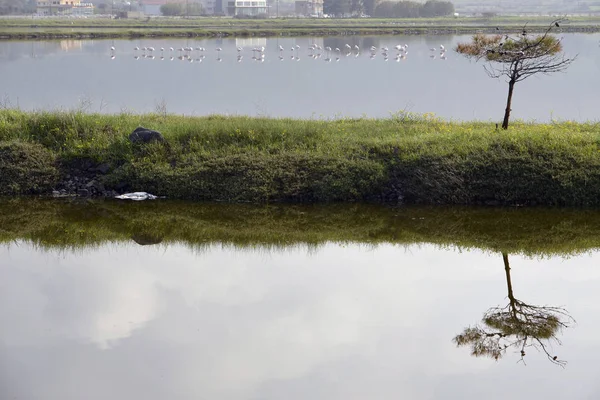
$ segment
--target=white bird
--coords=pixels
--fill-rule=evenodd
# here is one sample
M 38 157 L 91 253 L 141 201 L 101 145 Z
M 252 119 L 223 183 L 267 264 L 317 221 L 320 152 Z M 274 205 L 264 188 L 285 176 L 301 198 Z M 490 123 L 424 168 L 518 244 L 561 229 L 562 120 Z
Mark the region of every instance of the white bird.
M 358 45 L 355 45 L 354 48 L 356 51 L 359 51 L 360 49 Z
M 352 48 L 351 45 L 347 44 L 345 44 L 345 46 L 347 49 L 351 49 Z
M 282 45 L 279 45 L 279 50 L 280 52 L 284 51 L 284 49 Z
M 436 48 L 430 48 L 431 53 L 432 52 L 435 52 L 436 50 Z
M 135 48 L 134 46 L 134 51 L 138 51 L 139 49 L 139 48 L 137 45 Z
M 115 51 L 115 47 L 113 46 L 110 47 L 111 52 L 114 52 Z
M 237 47 L 238 54 L 239 53 L 244 49 L 241 47 Z
M 442 52 L 445 51 L 445 47 L 442 45 L 440 45 L 440 49 Z

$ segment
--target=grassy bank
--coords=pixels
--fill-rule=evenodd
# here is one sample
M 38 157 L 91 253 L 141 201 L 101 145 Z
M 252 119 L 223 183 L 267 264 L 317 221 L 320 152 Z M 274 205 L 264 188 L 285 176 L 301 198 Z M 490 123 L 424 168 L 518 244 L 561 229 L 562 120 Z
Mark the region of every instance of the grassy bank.
M 44 199 L 0 199 L 0 244 L 25 240 L 47 249 L 78 249 L 111 243 L 166 244 L 181 243 L 200 250 L 203 246 L 217 243 L 242 247 L 278 248 L 297 245 L 319 246 L 327 242 L 361 243 L 375 245 L 389 243 L 399 245 L 427 244 L 531 255 L 572 255 L 600 248 L 600 212 L 535 208 L 419 207 L 390 208 L 371 205 L 345 205 L 293 206 L 273 205 L 267 206 L 188 203 L 169 200 L 137 203 L 114 201 L 59 201 Z
M 520 32 L 526 22 L 529 31 L 540 31 L 546 29 L 552 18 L 539 17 L 525 18 L 511 17 L 475 18 L 365 19 L 287 19 L 242 20 L 227 18 L 160 18 L 142 20 L 96 18 L 88 19 L 0 19 L 0 39 L 111 38 L 171 37 L 258 36 L 308 36 L 398 34 L 469 34 L 477 32 L 501 33 Z M 600 17 L 579 17 L 572 19 L 561 28 L 562 32 L 600 32 Z
M 428 116 L 400 115 L 387 119 L 365 119 L 325 121 L 212 116 L 196 117 L 150 114 L 93 115 L 80 113 L 31 113 L 4 109 L 0 113 L 0 194 L 48 193 L 67 178 L 84 177 L 119 192 L 138 190 L 184 199 L 235 202 L 311 202 L 370 201 L 385 203 L 600 206 L 600 125 L 571 123 L 541 124 L 516 123 L 507 131 L 497 131 L 492 123 L 450 123 Z M 160 130 L 166 142 L 143 145 L 130 143 L 127 135 L 139 126 Z

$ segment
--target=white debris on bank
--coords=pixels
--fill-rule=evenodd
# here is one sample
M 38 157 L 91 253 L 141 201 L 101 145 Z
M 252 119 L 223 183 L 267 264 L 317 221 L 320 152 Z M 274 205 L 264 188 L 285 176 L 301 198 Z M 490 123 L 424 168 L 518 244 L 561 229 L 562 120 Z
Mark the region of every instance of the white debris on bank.
M 131 193 L 126 193 L 121 195 L 115 196 L 116 199 L 133 200 L 133 201 L 152 200 L 157 199 L 158 197 L 149 193 L 145 192 L 135 192 Z

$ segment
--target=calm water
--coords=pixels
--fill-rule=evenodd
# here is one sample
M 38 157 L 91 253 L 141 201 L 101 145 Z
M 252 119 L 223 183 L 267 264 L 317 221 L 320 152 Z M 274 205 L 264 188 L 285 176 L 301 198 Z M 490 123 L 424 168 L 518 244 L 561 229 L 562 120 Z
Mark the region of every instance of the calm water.
M 0 358 L 0 398 L 36 400 L 101 399 L 478 399 L 597 399 L 600 395 L 597 330 L 600 326 L 600 280 L 597 223 L 600 214 L 591 212 L 458 209 L 389 209 L 363 206 L 339 207 L 241 207 L 174 204 L 58 203 L 20 203 L 1 201 L 0 206 Z M 467 348 L 457 348 L 451 340 L 468 326 L 477 326 L 488 308 L 509 304 L 506 269 L 500 249 L 511 248 L 509 274 L 515 298 L 539 311 L 544 306 L 560 307 L 577 321 L 556 335 L 563 342 L 548 347 L 550 354 L 568 362 L 565 368 L 552 364 L 544 354 L 528 346 L 523 366 L 518 349 L 509 348 L 500 360 L 471 357 Z M 155 245 L 139 245 L 141 231 L 156 235 Z M 561 256 L 561 246 L 572 255 Z
M 506 93 L 506 83 L 488 78 L 481 64 L 471 63 L 451 50 L 457 42 L 468 40 L 470 36 L 401 36 L 367 37 L 354 36 L 335 38 L 184 40 L 88 41 L 0 42 L 0 93 L 2 105 L 32 109 L 80 109 L 90 112 L 149 112 L 157 110 L 196 115 L 215 113 L 316 118 L 355 116 L 384 117 L 403 109 L 419 113 L 432 112 L 446 119 L 500 120 L 503 112 Z M 564 47 L 568 56 L 579 56 L 566 73 L 529 78 L 516 87 L 513 107 L 515 118 L 544 121 L 552 119 L 597 120 L 598 89 L 600 85 L 600 34 L 564 34 Z M 374 60 L 370 58 L 369 47 L 392 47 L 409 43 L 408 57 L 395 61 L 395 51 L 390 51 L 388 61 L 378 52 Z M 200 62 L 200 52 L 194 51 L 194 62 L 180 61 L 178 47 L 206 47 L 204 59 Z M 315 43 L 323 47 L 340 48 L 339 62 L 335 50 L 316 59 L 309 57 L 308 45 Z M 253 60 L 252 47 L 266 47 L 264 63 Z M 143 57 L 142 51 L 133 52 L 136 47 L 155 47 L 154 59 Z M 428 49 L 442 45 L 449 49 L 446 59 Z M 360 56 L 354 50 L 345 57 L 345 44 L 360 46 Z M 166 51 L 161 61 L 160 47 L 175 48 L 175 52 Z M 243 47 L 241 62 L 237 60 L 237 47 Z M 112 45 L 116 48 L 114 60 L 109 49 Z M 298 53 L 290 50 L 296 45 L 300 46 Z M 284 49 L 280 62 L 280 44 Z

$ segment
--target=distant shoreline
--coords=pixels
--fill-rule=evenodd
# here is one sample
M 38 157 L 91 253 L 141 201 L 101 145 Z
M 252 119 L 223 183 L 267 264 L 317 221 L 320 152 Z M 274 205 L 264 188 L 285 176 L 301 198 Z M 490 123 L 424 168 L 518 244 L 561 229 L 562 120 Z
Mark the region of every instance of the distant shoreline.
M 496 33 L 503 34 L 521 32 L 526 22 L 528 31 L 543 31 L 552 19 L 547 17 L 505 17 L 495 19 L 474 18 L 400 19 L 288 19 L 240 20 L 224 18 L 175 19 L 155 18 L 146 22 L 142 20 L 78 19 L 0 19 L 0 40 L 48 40 L 71 39 L 112 39 L 171 38 L 256 37 L 338 36 L 373 35 L 439 35 L 485 33 L 491 34 Z M 554 33 L 593 33 L 600 32 L 600 17 L 578 17 L 567 23 Z

